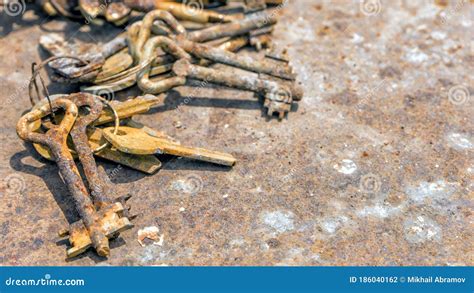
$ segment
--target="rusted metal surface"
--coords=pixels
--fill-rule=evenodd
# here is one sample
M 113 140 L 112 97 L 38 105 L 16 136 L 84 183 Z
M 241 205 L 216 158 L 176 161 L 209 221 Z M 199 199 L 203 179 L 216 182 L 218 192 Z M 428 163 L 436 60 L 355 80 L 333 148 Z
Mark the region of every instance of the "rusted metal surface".
M 359 2 L 300 0 L 290 1 L 273 33 L 274 45 L 288 48 L 288 59 L 301 80 L 306 95 L 290 119 L 266 121 L 252 93 L 217 87 L 180 87 L 165 95 L 163 102 L 148 113 L 135 116 L 136 120 L 155 129 L 159 129 L 187 144 L 233 153 L 239 161 L 232 170 L 194 161 L 160 156 L 164 167 L 155 175 L 147 176 L 118 164 L 97 160 L 121 192 L 134 191 L 131 201 L 134 211 L 147 211 L 134 221 L 135 228 L 110 242 L 113 256 L 106 260 L 89 251 L 71 263 L 64 260 L 64 249 L 54 243 L 56 231 L 79 218 L 54 164 L 41 160 L 29 146 L 20 144 L 13 128 L 23 112 L 30 107 L 25 85 L 31 74 L 30 63 L 41 59 L 37 47 L 39 37 L 44 32 L 33 14 L 21 22 L 15 19 L 11 32 L 0 40 L 0 79 L 2 83 L 0 176 L 1 180 L 0 233 L 0 263 L 7 265 L 390 265 L 473 265 L 471 242 L 473 171 L 472 153 L 474 141 L 472 119 L 473 107 L 472 52 L 468 31 L 471 25 L 472 3 L 456 10 L 454 1 L 440 7 L 430 1 L 381 1 L 383 7 L 369 16 L 362 12 Z M 43 27 L 49 30 L 67 28 L 67 35 L 91 42 L 118 31 L 112 26 L 89 31 L 73 22 L 57 19 L 46 21 Z M 144 248 L 137 240 L 139 230 L 155 225 L 163 236 L 162 246 L 144 241 Z M 51 84 L 50 93 L 73 92 L 75 88 Z M 119 101 L 141 93 L 133 88 L 115 96 Z

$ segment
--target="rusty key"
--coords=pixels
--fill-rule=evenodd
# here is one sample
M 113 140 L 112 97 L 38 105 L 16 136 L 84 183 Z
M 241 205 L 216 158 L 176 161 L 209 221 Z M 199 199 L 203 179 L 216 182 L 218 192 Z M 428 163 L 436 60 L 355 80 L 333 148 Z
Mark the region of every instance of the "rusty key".
M 87 128 L 90 125 L 100 116 L 103 108 L 101 101 L 93 95 L 85 93 L 77 93 L 69 96 L 69 99 L 80 109 L 87 107 L 89 108 L 88 113 L 79 115 L 70 133 L 76 152 L 83 167 L 84 171 L 94 203 L 97 209 L 100 209 L 111 201 L 104 193 L 104 183 L 99 174 L 93 154 L 93 152 L 88 143 Z
M 102 229 L 115 233 L 106 235 L 110 238 L 117 236 L 121 232 L 134 227 L 128 222 L 133 218 L 128 215 L 129 208 L 122 209 L 125 203 L 130 197 L 129 195 L 120 198 L 114 199 L 109 196 L 110 192 L 103 177 L 105 174 L 100 174 L 93 156 L 93 152 L 88 143 L 87 127 L 93 123 L 101 114 L 103 106 L 99 98 L 93 95 L 84 93 L 77 93 L 69 96 L 69 99 L 77 105 L 80 111 L 83 108 L 88 107 L 89 112 L 86 114 L 79 114 L 75 124 L 71 131 L 71 136 L 77 153 L 85 174 L 93 200 L 94 204 L 99 211 L 101 218 Z M 104 219 L 109 223 L 103 223 Z M 116 210 L 118 206 L 120 210 Z
M 262 93 L 265 95 L 265 102 L 264 106 L 268 108 L 268 115 L 270 116 L 276 111 L 279 115 L 280 119 L 288 112 L 290 111 L 293 100 L 300 100 L 302 97 L 302 93 L 299 89 L 282 85 L 277 82 L 273 81 L 235 73 L 230 70 L 218 70 L 191 64 L 187 59 L 181 59 L 174 64 L 173 71 L 177 77 L 195 79 L 225 86 Z

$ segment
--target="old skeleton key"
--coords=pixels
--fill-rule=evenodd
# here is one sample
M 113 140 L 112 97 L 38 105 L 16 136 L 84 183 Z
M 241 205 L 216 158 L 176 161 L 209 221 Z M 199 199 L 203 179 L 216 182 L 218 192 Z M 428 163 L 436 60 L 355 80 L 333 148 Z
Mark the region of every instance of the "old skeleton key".
M 89 113 L 78 117 L 75 124 L 70 133 L 74 144 L 74 146 L 84 170 L 85 175 L 88 182 L 90 191 L 96 208 L 100 210 L 109 208 L 109 206 L 113 204 L 113 199 L 106 195 L 107 191 L 105 182 L 99 173 L 93 154 L 93 152 L 88 142 L 87 127 L 93 123 L 101 114 L 103 106 L 101 101 L 93 95 L 85 93 L 78 93 L 70 95 L 69 99 L 81 109 L 81 107 L 89 107 Z M 120 199 L 119 200 L 123 205 L 130 196 L 127 196 Z
M 72 156 L 67 145 L 67 137 L 73 126 L 78 115 L 78 109 L 76 105 L 70 101 L 65 99 L 57 99 L 52 102 L 52 107 L 53 111 L 63 108 L 65 112 L 64 118 L 59 125 L 54 125 L 44 134 L 38 133 L 31 131 L 31 125 L 36 121 L 50 114 L 51 114 L 50 105 L 45 105 L 33 110 L 21 118 L 17 125 L 17 132 L 20 138 L 24 140 L 42 144 L 49 147 L 58 166 L 60 173 L 75 201 L 76 207 L 79 213 L 81 220 L 71 224 L 68 233 L 63 233 L 63 237 L 69 233 L 72 246 L 67 252 L 67 257 L 73 257 L 78 255 L 93 246 L 99 255 L 104 256 L 109 255 L 110 251 L 108 238 L 118 233 L 131 227 L 131 223 L 125 218 L 119 217 L 124 208 L 119 202 L 109 208 L 98 211 L 94 205 L 85 186 Z

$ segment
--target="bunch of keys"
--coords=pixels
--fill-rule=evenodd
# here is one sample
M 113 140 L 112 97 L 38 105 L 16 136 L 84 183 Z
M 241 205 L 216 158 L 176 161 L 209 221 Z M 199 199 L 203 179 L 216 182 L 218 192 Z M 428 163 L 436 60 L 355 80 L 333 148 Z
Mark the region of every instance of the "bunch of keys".
M 106 185 L 105 175 L 100 173 L 95 161 L 93 148 L 105 141 L 111 144 L 97 152 L 96 156 L 112 160 L 147 173 L 155 172 L 162 164 L 153 154 L 165 153 L 230 166 L 235 165 L 236 159 L 228 154 L 182 146 L 159 131 L 153 132 L 149 129 L 133 122 L 128 123 L 141 129 L 118 125 L 102 129 L 97 127 L 118 119 L 123 119 L 148 110 L 151 102 L 157 102 L 150 96 L 137 98 L 123 103 L 117 110 L 113 107 L 114 115 L 104 109 L 100 97 L 85 93 L 55 96 L 49 103 L 39 103 L 18 121 L 17 132 L 20 138 L 34 143 L 35 149 L 43 156 L 56 162 L 63 179 L 74 199 L 81 220 L 71 224 L 69 228 L 60 232 L 60 236 L 69 238 L 71 246 L 67 251 L 67 258 L 74 257 L 93 247 L 100 256 L 110 255 L 109 239 L 117 237 L 120 233 L 133 227 L 130 221 L 136 216 L 129 215 L 129 208 L 124 205 L 131 196 L 113 197 L 110 190 Z M 130 143 L 149 145 L 157 140 L 160 142 L 156 152 L 142 152 L 130 147 Z M 83 182 L 74 160 L 74 153 L 83 166 L 87 187 Z M 135 136 L 128 139 L 124 136 L 118 143 L 116 137 L 132 128 Z M 54 113 L 60 118 L 56 117 L 59 122 L 41 121 L 47 116 Z M 62 116 L 56 112 L 60 109 L 65 110 Z M 48 129 L 42 134 L 41 128 Z
M 77 94 L 67 99 L 60 98 L 35 109 L 21 117 L 17 125 L 17 132 L 20 138 L 48 147 L 59 169 L 61 176 L 74 199 L 81 220 L 70 225 L 68 229 L 60 232 L 60 236 L 68 236 L 71 247 L 67 251 L 67 257 L 72 258 L 84 252 L 92 246 L 99 255 L 106 257 L 110 255 L 109 239 L 115 237 L 120 233 L 133 227 L 127 215 L 127 211 L 120 200 L 108 198 L 102 179 L 99 174 L 85 133 L 86 127 L 90 124 L 99 116 L 102 109 L 101 101 L 96 101 L 89 95 Z M 49 130 L 45 133 L 33 132 L 35 123 L 60 108 L 64 109 L 64 116 L 59 125 L 51 124 Z M 89 190 L 85 185 L 83 181 L 67 144 L 69 133 L 73 138 L 75 147 L 86 174 Z M 80 115 L 76 102 L 81 106 L 88 106 L 90 110 L 88 114 Z

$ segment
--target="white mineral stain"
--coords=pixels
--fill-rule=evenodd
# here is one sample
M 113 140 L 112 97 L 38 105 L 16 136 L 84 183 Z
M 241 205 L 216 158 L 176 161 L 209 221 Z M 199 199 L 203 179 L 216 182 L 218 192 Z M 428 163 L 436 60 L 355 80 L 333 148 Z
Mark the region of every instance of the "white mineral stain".
M 456 184 L 452 183 L 447 183 L 443 180 L 439 180 L 434 182 L 422 182 L 417 186 L 411 186 L 406 188 L 406 192 L 410 199 L 416 202 L 421 202 L 428 198 L 437 200 L 448 199 L 456 190 Z
M 244 238 L 240 237 L 238 238 L 233 239 L 228 243 L 232 246 L 235 247 L 239 247 L 245 245 L 245 241 Z
M 413 48 L 409 50 L 405 56 L 405 59 L 409 62 L 413 64 L 418 65 L 428 60 L 429 59 L 428 55 L 427 55 L 419 50 L 419 48 Z
M 322 222 L 320 225 L 323 231 L 329 234 L 333 234 L 337 232 L 349 219 L 345 216 L 337 216 L 335 217 L 331 217 L 324 220 Z
M 273 229 L 278 233 L 282 233 L 284 232 L 293 230 L 295 228 L 294 223 L 294 214 L 289 211 L 273 211 L 271 212 L 267 211 L 262 214 L 261 219 L 265 225 Z
M 441 240 L 441 229 L 439 225 L 433 220 L 423 216 L 418 216 L 417 218 L 411 219 L 406 220 L 404 224 L 405 239 L 409 242 L 414 244 L 418 244 L 423 243 L 427 241 L 437 241 Z
M 469 137 L 463 134 L 457 133 L 452 133 L 446 136 L 446 138 L 449 145 L 456 149 L 464 150 L 465 149 L 472 149 L 474 145 Z
M 335 169 L 339 172 L 348 175 L 354 173 L 357 169 L 357 167 L 355 163 L 351 160 L 347 159 L 343 159 L 340 163 L 335 164 L 333 167 Z
M 173 182 L 172 183 L 172 188 L 177 191 L 185 191 L 192 190 L 193 186 L 186 180 L 185 180 L 180 179 Z
M 288 31 L 293 32 L 287 36 L 292 39 L 297 42 L 306 41 L 310 42 L 315 40 L 314 27 L 310 22 L 301 17 L 300 17 L 295 21 L 291 22 L 288 26 Z
M 390 205 L 382 204 L 379 203 L 372 206 L 367 206 L 357 212 L 358 215 L 364 217 L 373 216 L 371 217 L 386 218 L 395 215 L 401 212 L 404 205 L 398 206 L 399 207 L 394 207 Z
M 356 44 L 360 44 L 360 43 L 364 42 L 365 38 L 364 40 L 364 37 L 356 33 L 354 33 L 352 38 L 351 41 Z
M 435 31 L 431 33 L 431 37 L 436 40 L 442 40 L 446 38 L 447 34 L 446 32 L 440 31 Z

